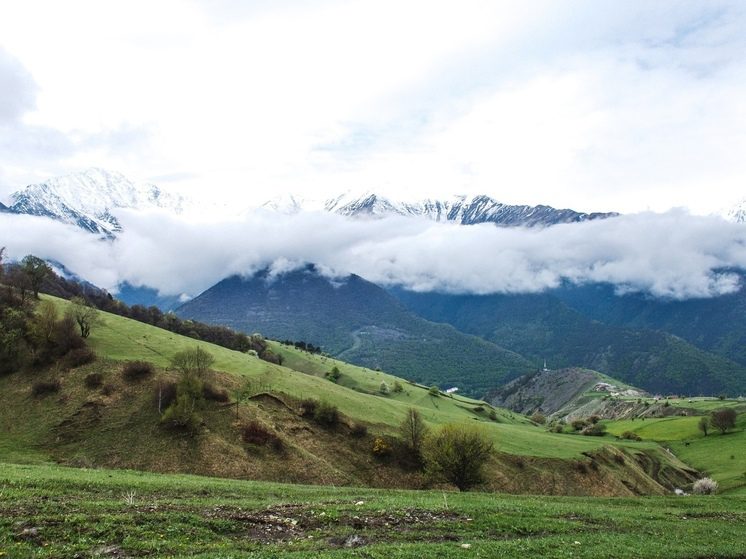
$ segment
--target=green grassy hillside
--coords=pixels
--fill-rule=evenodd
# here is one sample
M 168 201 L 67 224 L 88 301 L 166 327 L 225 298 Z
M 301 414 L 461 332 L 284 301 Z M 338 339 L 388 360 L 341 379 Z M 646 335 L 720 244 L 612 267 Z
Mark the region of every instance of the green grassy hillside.
M 702 415 L 680 416 L 613 421 L 607 422 L 607 428 L 610 433 L 620 435 L 626 431 L 632 431 L 645 440 L 658 442 L 671 449 L 679 458 L 701 471 L 705 472 L 720 483 L 722 491 L 734 493 L 746 493 L 746 459 L 744 452 L 746 445 L 746 404 L 735 401 L 720 402 L 719 408 L 733 407 L 740 412 L 735 429 L 725 434 L 721 434 L 712 428 L 706 437 L 697 427 Z M 704 411 L 711 409 L 709 404 Z
M 274 348 L 297 370 L 270 364 L 250 355 L 200 342 L 125 318 L 104 313 L 88 340 L 100 357 L 95 362 L 77 368 L 18 373 L 0 378 L 0 422 L 7 427 L 0 433 L 0 459 L 37 461 L 51 459 L 70 464 L 133 468 L 168 472 L 181 471 L 221 476 L 298 482 L 416 487 L 422 483 L 420 473 L 402 470 L 394 462 L 373 458 L 371 449 L 374 436 L 392 437 L 410 406 L 419 410 L 432 428 L 445 423 L 479 424 L 496 445 L 497 452 L 488 466 L 485 488 L 504 491 L 567 494 L 615 495 L 664 492 L 648 466 L 653 461 L 683 483 L 691 479 L 681 463 L 663 453 L 655 443 L 630 443 L 604 438 L 558 435 L 531 424 L 520 415 L 498 409 L 495 420 L 489 418 L 490 405 L 463 397 L 431 396 L 426 389 L 391 376 L 274 344 Z M 174 373 L 165 368 L 176 351 L 198 345 L 216 357 L 211 382 L 232 392 L 248 383 L 251 397 L 238 406 L 211 402 L 203 413 L 205 425 L 195 439 L 178 434 L 160 425 L 156 402 L 159 385 L 174 378 Z M 304 398 L 314 398 L 335 404 L 343 415 L 339 427 L 325 429 L 299 414 L 298 402 Z M 282 451 L 247 447 L 241 442 L 240 427 L 250 421 L 258 421 L 282 440 Z M 153 378 L 130 383 L 122 378 L 122 360 L 148 360 L 160 366 Z M 59 379 L 60 391 L 44 397 L 31 396 L 34 382 Z M 402 383 L 402 392 L 377 393 L 381 380 Z M 83 380 L 92 372 L 103 375 L 102 388 L 87 388 Z M 338 385 L 324 378 L 324 373 L 336 366 L 342 371 Z M 369 435 L 357 439 L 350 434 L 357 423 L 367 426 Z M 63 309 L 68 303 L 55 298 L 55 303 Z

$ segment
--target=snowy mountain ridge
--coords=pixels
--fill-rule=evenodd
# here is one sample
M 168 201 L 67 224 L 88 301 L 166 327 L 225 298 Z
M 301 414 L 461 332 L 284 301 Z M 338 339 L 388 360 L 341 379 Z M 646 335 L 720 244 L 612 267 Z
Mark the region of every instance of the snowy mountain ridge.
M 561 223 L 571 223 L 616 216 L 616 213 L 585 213 L 567 209 L 557 209 L 544 205 L 533 206 L 504 204 L 488 196 L 482 195 L 471 197 L 456 195 L 447 199 L 425 199 L 413 202 L 397 201 L 369 191 L 359 196 L 349 192 L 322 202 L 309 200 L 293 196 L 283 196 L 264 203 L 261 207 L 289 214 L 302 211 L 323 209 L 327 211 L 354 218 L 381 218 L 389 216 L 418 217 L 425 218 L 438 222 L 452 222 L 465 225 L 484 223 L 493 223 L 504 226 L 546 226 Z
M 111 211 L 121 208 L 146 210 L 151 209 L 165 209 L 178 214 L 182 213 L 186 202 L 183 196 L 167 192 L 152 184 L 135 183 L 120 173 L 96 168 L 90 168 L 80 172 L 50 179 L 44 182 L 30 185 L 11 195 L 9 210 L 15 213 L 44 216 L 78 226 L 90 232 L 110 236 L 121 229 L 121 225 Z
M 323 200 L 289 194 L 282 195 L 265 202 L 254 209 L 287 214 L 294 214 L 309 211 L 324 211 L 356 219 L 374 219 L 394 216 L 418 218 L 466 225 L 489 223 L 509 227 L 539 227 L 613 217 L 617 213 L 587 213 L 541 205 L 534 206 L 505 204 L 485 195 L 471 196 L 458 195 L 442 199 L 424 199 L 416 201 L 395 200 L 373 192 L 357 193 L 349 191 L 335 197 Z M 193 205 L 182 196 L 167 192 L 152 184 L 134 182 L 120 173 L 93 167 L 84 171 L 30 185 L 12 195 L 9 208 L 1 211 L 48 217 L 80 227 L 87 231 L 112 237 L 121 230 L 121 225 L 115 216 L 115 210 L 122 208 L 141 210 L 160 209 L 181 215 Z M 237 217 L 235 201 L 222 204 L 213 200 L 200 205 L 200 214 L 214 213 L 219 219 Z
M 728 220 L 739 223 L 746 223 L 746 198 L 745 198 L 723 212 L 724 215 Z

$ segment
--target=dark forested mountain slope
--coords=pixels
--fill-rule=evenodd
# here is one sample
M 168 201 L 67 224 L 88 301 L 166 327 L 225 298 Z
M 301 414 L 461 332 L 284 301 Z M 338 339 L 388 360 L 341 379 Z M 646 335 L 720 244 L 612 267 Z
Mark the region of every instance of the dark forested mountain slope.
M 478 337 L 465 334 L 448 325 L 433 323 L 410 312 L 385 290 L 355 275 L 333 280 L 320 275 L 313 266 L 273 277 L 266 270 L 250 278 L 235 276 L 225 279 L 176 310 L 178 316 L 226 326 L 249 333 L 259 332 L 273 339 L 303 340 L 321 346 L 324 351 L 350 362 L 373 368 L 378 367 L 404 377 L 421 382 L 438 384 L 443 387 L 456 386 L 472 394 L 483 394 L 486 389 L 533 369 L 535 365 L 519 355 Z
M 532 360 L 547 359 L 551 367 L 585 367 L 600 371 L 650 391 L 696 394 L 741 393 L 746 391 L 746 367 L 724 357 L 705 351 L 678 337 L 662 331 L 609 325 L 592 319 L 571 308 L 552 294 L 516 295 L 458 295 L 423 293 L 394 290 L 394 294 L 409 308 L 429 320 L 451 324 L 459 330 L 477 335 L 523 355 Z

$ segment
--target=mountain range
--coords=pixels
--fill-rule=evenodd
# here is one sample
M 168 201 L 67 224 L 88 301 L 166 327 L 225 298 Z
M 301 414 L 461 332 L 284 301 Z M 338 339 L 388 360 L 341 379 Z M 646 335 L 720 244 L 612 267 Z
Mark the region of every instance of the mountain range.
M 121 225 L 113 213 L 122 208 L 140 210 L 160 209 L 176 214 L 181 214 L 195 203 L 182 196 L 166 191 L 152 184 L 134 182 L 120 173 L 97 168 L 91 168 L 84 171 L 30 185 L 11 195 L 8 211 L 15 213 L 49 217 L 67 223 L 76 225 L 89 232 L 111 236 L 121 230 Z M 259 208 L 288 214 L 318 209 L 354 218 L 377 218 L 393 216 L 417 217 L 466 225 L 489 223 L 504 226 L 548 226 L 561 223 L 571 223 L 616 216 L 616 213 L 585 213 L 567 209 L 557 209 L 544 205 L 533 206 L 504 204 L 484 195 L 472 197 L 458 196 L 443 200 L 429 199 L 413 202 L 396 201 L 371 192 L 360 195 L 346 193 L 320 202 L 289 195 L 276 198 L 261 204 Z M 229 204 L 218 211 L 227 212 L 239 212 L 234 204 Z M 215 202 L 216 211 L 220 206 Z
M 134 181 L 117 172 L 94 167 L 82 171 L 32 184 L 12 194 L 7 204 L 0 203 L 0 211 L 48 217 L 78 226 L 93 233 L 111 236 L 121 230 L 121 225 L 112 212 L 122 208 L 140 210 L 160 209 L 180 215 L 192 206 L 204 211 L 205 203 L 197 204 L 184 196 L 164 190 L 153 184 Z M 489 223 L 508 227 L 519 226 L 528 227 L 580 222 L 617 216 L 617 212 L 581 212 L 570 209 L 557 209 L 547 205 L 514 205 L 502 203 L 487 195 L 468 196 L 458 195 L 443 199 L 428 198 L 416 201 L 396 200 L 374 192 L 360 193 L 350 191 L 324 200 L 317 200 L 295 195 L 282 195 L 259 204 L 257 208 L 288 214 L 310 211 L 327 211 L 354 218 L 377 218 L 393 216 L 424 218 L 440 222 L 451 222 L 466 225 Z M 211 212 L 228 215 L 245 213 L 245 208 L 231 201 L 213 200 Z M 722 216 L 732 221 L 746 222 L 746 199 L 720 212 Z

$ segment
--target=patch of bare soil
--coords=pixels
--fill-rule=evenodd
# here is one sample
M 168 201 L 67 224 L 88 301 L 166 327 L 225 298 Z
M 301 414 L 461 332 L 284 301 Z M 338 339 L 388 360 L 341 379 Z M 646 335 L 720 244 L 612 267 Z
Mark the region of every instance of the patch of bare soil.
M 332 515 L 314 510 L 304 505 L 285 505 L 261 510 L 244 510 L 239 508 L 218 506 L 211 508 L 203 513 L 204 517 L 234 521 L 242 525 L 241 532 L 248 538 L 263 543 L 280 543 L 295 540 L 316 538 L 325 540 L 331 547 L 358 547 L 375 542 L 394 540 L 396 533 L 404 533 L 421 532 L 423 541 L 459 540 L 456 535 L 442 534 L 428 534 L 428 528 L 435 528 L 439 522 L 468 522 L 469 519 L 460 514 L 448 511 L 431 511 L 419 509 L 406 509 L 393 512 L 381 511 L 347 511 Z M 335 535 L 340 531 L 344 531 L 345 535 Z M 349 533 L 350 527 L 355 533 Z

